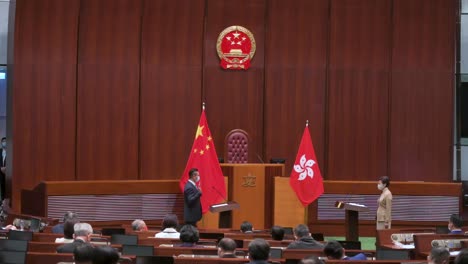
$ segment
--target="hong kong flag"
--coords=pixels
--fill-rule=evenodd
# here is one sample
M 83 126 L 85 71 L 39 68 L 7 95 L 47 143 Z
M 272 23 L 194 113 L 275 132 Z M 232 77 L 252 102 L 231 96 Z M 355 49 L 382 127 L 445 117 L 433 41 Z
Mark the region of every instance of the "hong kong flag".
M 186 167 L 180 181 L 180 188 L 183 193 L 184 187 L 188 180 L 188 173 L 191 168 L 198 168 L 200 175 L 200 180 L 198 184 L 202 191 L 201 201 L 202 207 L 202 213 L 206 213 L 211 205 L 218 203 L 224 200 L 226 196 L 226 189 L 223 174 L 220 167 L 213 140 L 206 119 L 204 106 L 202 112 L 199 122 L 193 144 Z
M 298 198 L 303 205 L 306 206 L 315 200 L 324 192 L 322 176 L 318 164 L 308 128 L 308 121 L 307 121 L 296 158 L 293 169 L 290 175 L 290 185 L 295 192 Z

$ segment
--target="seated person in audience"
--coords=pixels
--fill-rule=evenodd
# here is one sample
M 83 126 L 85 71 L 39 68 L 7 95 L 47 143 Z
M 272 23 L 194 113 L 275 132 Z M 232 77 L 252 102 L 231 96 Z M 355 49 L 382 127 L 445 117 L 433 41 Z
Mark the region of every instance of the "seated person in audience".
M 253 227 L 252 223 L 248 222 L 249 221 L 246 221 L 242 222 L 242 223 L 240 227 L 241 232 L 244 233 L 253 233 Z
M 58 253 L 73 253 L 76 247 L 80 246 L 81 245 L 89 243 L 93 230 L 90 224 L 86 223 L 76 223 L 74 226 L 74 241 L 71 243 L 65 244 L 58 247 L 57 250 Z
M 446 248 L 442 247 L 433 247 L 430 254 L 427 258 L 429 264 L 449 264 L 450 254 L 450 253 Z
M 178 226 L 178 219 L 176 215 L 174 214 L 170 214 L 166 216 L 165 216 L 162 223 L 162 232 L 156 234 L 155 237 L 160 238 L 179 238 L 180 234 L 176 229 Z
M 308 227 L 307 226 L 303 224 L 299 224 L 294 230 L 294 236 L 296 240 L 290 243 L 287 248 L 290 249 L 323 249 L 324 245 L 320 243 L 313 239 L 310 232 Z
M 367 257 L 362 253 L 360 253 L 352 257 L 349 257 L 345 255 L 345 251 L 341 244 L 339 242 L 335 241 L 329 241 L 325 246 L 323 251 L 325 256 L 330 260 L 367 260 Z
M 180 231 L 180 239 L 182 243 L 175 246 L 182 247 L 197 247 L 199 246 L 195 244 L 199 241 L 199 232 L 195 226 L 189 224 L 182 226 L 182 227 Z
M 268 261 L 270 253 L 270 246 L 266 240 L 258 238 L 250 242 L 248 248 L 250 262 L 248 263 L 253 264 L 268 264 Z
M 99 246 L 101 247 L 96 247 L 94 248 L 93 257 L 93 264 L 115 264 L 119 262 L 119 255 L 118 250 L 109 246 Z
M 137 219 L 133 221 L 131 225 L 132 226 L 132 230 L 135 231 L 139 232 L 142 231 L 148 231 L 147 225 L 146 224 L 143 220 L 139 219 Z
M 224 238 L 220 240 L 218 244 L 218 256 L 221 258 L 236 258 L 236 243 L 233 239 L 229 238 Z
M 468 264 L 468 249 L 462 249 L 457 256 L 454 261 L 454 264 Z
M 456 214 L 452 214 L 450 217 L 448 224 L 448 228 L 450 231 L 449 235 L 450 234 L 464 234 L 464 233 L 461 228 L 462 228 L 463 224 L 463 220 L 460 216 Z
M 73 220 L 68 220 L 64 223 L 63 227 L 64 231 L 64 237 L 62 238 L 56 238 L 55 243 L 72 243 L 74 239 L 73 240 L 74 230 L 74 225 L 79 222 L 77 219 L 71 219 Z
M 283 240 L 285 231 L 283 230 L 285 229 L 280 226 L 273 226 L 271 229 L 271 235 L 273 240 L 275 240 L 279 241 Z
M 77 246 L 73 252 L 74 263 L 77 264 L 92 264 L 94 253 L 94 246 L 90 244 L 82 244 L 84 245 Z
M 63 223 L 58 224 L 53 227 L 52 229 L 52 233 L 56 233 L 63 234 L 64 232 L 64 224 L 67 220 L 71 220 L 78 219 L 78 215 L 76 213 L 69 211 L 65 213 L 63 219 Z
M 300 262 L 299 264 L 325 264 L 324 261 L 323 261 L 316 256 L 310 256 L 303 258 Z

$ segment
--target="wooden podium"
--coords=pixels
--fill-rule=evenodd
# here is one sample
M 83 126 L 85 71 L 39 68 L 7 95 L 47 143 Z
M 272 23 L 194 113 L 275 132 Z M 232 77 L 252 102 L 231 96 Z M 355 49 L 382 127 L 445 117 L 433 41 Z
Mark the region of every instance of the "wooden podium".
M 335 202 L 335 207 L 345 210 L 345 232 L 347 241 L 359 241 L 359 212 L 366 212 L 370 210 L 364 205 L 354 203 L 350 203 L 339 201 Z
M 219 220 L 218 227 L 221 228 L 231 228 L 232 226 L 232 210 L 241 208 L 239 204 L 233 201 L 229 201 L 225 203 L 217 204 L 210 206 L 210 212 L 215 213 L 220 213 L 219 216 Z
M 273 225 L 274 191 L 274 176 L 284 176 L 284 164 L 256 164 L 246 163 L 244 164 L 220 164 L 224 175 L 228 177 L 229 199 L 227 200 L 236 201 L 240 206 L 239 210 L 232 211 L 232 224 L 231 228 L 239 228 L 243 221 L 248 221 L 252 223 L 255 229 L 262 229 L 269 228 Z

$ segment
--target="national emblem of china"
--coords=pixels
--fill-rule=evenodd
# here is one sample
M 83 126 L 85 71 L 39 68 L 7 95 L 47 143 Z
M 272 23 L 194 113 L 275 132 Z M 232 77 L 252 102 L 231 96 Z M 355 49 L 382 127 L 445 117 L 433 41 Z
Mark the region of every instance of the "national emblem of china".
M 256 43 L 253 34 L 247 29 L 241 26 L 230 26 L 222 31 L 219 36 L 217 42 L 216 46 L 218 55 L 221 60 L 220 64 L 222 68 L 227 69 L 233 69 L 237 70 L 242 69 L 247 70 L 250 66 L 250 62 L 253 57 L 255 53 L 256 47 Z

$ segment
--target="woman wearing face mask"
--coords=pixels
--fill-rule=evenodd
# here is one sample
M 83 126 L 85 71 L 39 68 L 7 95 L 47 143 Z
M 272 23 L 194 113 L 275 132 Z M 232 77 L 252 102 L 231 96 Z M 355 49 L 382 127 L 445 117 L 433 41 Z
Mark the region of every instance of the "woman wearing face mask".
M 377 230 L 386 229 L 391 229 L 391 221 L 392 199 L 392 194 L 388 188 L 390 184 L 390 180 L 388 176 L 382 176 L 379 180 L 377 187 L 382 192 L 378 200 L 377 219 L 376 226 Z

